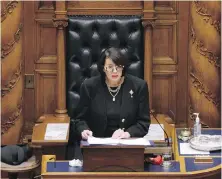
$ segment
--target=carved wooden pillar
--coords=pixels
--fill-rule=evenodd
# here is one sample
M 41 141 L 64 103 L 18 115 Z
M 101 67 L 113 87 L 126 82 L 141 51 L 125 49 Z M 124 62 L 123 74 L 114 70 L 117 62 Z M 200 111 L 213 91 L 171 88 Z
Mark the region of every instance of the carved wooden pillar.
M 65 28 L 66 28 L 68 24 L 66 14 L 67 13 L 65 5 L 65 1 L 61 2 L 58 2 L 57 0 L 56 5 L 55 17 L 53 20 L 54 25 L 57 29 L 57 76 L 57 109 L 55 110 L 57 118 L 58 117 L 62 117 L 67 116 L 66 101 L 66 79 L 65 74 L 66 76 L 65 70 L 66 72 L 65 63 Z
M 147 81 L 149 90 L 149 97 L 150 109 L 152 109 L 152 69 L 153 56 L 152 49 L 153 45 L 152 40 L 152 33 L 154 24 L 153 23 L 155 19 L 154 14 L 154 3 L 153 1 L 147 2 L 144 1 L 144 12 L 143 10 L 144 15 L 142 25 L 143 23 L 144 29 L 144 69 L 144 79 Z
M 22 2 L 16 1 L 1 2 L 2 9 L 1 16 L 1 63 L 2 67 L 1 74 L 1 139 L 2 145 L 14 144 L 18 143 L 22 132 L 22 127 L 24 123 L 23 114 L 23 71 L 23 64 L 22 47 L 23 43 L 22 32 L 23 28 L 22 15 L 22 10 L 23 6 Z
M 189 52 L 189 103 L 189 112 L 191 120 L 189 120 L 189 125 L 192 126 L 194 118 L 193 112 L 200 113 L 200 119 L 203 125 L 211 127 L 221 127 L 220 112 L 220 95 L 221 87 L 220 81 L 221 59 L 221 22 L 220 18 L 221 14 L 221 10 L 220 1 L 207 2 L 203 1 L 195 1 L 190 3 L 190 29 Z

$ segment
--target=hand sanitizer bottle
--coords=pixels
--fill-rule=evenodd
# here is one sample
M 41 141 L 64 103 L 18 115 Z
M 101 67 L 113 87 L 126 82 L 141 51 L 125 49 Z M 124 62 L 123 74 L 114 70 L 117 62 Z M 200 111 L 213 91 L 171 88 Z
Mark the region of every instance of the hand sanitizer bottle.
M 196 117 L 196 118 L 194 126 L 194 137 L 196 137 L 200 135 L 201 133 L 201 126 L 199 117 L 199 113 L 192 113 L 197 116 Z

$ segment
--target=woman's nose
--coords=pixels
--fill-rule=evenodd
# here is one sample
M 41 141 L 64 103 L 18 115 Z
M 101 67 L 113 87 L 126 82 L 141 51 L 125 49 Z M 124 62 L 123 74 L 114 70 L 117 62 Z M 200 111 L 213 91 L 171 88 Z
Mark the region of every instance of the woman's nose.
M 112 71 L 115 72 L 117 72 L 117 68 L 115 66 Z

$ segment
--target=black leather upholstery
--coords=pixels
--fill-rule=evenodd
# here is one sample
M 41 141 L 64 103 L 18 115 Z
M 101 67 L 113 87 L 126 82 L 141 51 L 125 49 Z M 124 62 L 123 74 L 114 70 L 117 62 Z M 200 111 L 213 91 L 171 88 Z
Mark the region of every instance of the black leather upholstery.
M 143 29 L 140 17 L 136 16 L 70 16 L 68 22 L 66 37 L 66 50 L 67 48 L 66 71 L 67 79 L 66 83 L 67 93 L 67 107 L 69 116 L 72 118 L 75 116 L 75 110 L 78 104 L 80 98 L 79 93 L 80 85 L 85 79 L 98 74 L 97 67 L 96 63 L 99 58 L 102 51 L 108 47 L 117 47 L 121 49 L 122 53 L 126 56 L 129 61 L 130 65 L 127 72 L 138 77 L 143 78 L 144 49 L 143 36 Z

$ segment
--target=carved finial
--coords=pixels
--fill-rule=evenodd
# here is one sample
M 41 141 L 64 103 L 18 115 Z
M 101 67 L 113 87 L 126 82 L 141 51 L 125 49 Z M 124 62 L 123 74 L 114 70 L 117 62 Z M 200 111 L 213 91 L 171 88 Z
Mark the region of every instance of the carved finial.
M 62 29 L 68 26 L 68 18 L 59 19 L 57 18 L 53 18 L 53 23 L 54 27 L 61 29 Z
M 155 26 L 155 25 L 153 21 L 147 20 L 146 21 L 142 21 L 142 24 L 144 28 L 148 28 L 146 27 L 151 26 L 153 29 Z

